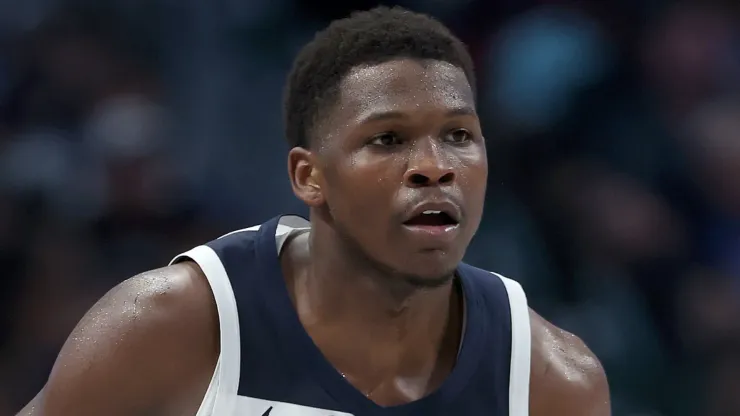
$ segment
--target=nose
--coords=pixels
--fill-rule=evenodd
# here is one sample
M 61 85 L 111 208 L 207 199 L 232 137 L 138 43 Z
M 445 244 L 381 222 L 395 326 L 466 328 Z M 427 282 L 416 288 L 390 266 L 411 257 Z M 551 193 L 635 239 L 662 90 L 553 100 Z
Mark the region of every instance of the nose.
M 407 169 L 404 175 L 404 181 L 407 186 L 412 187 L 420 187 L 440 185 L 445 185 L 453 183 L 456 175 L 450 163 L 439 148 L 439 144 L 429 141 L 424 140 L 416 143 L 411 149 Z

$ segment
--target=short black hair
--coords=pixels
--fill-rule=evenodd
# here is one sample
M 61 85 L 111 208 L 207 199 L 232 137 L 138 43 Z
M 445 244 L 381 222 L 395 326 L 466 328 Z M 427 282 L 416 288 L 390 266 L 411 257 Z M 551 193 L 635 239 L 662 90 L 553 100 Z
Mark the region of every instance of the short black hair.
M 356 12 L 345 18 L 333 21 L 327 28 L 317 33 L 313 40 L 300 51 L 294 62 L 285 87 L 283 107 L 286 139 L 291 147 L 309 147 L 313 128 L 326 109 L 332 105 L 337 97 L 339 83 L 354 67 L 365 64 L 377 64 L 400 58 L 443 61 L 458 67 L 463 70 L 471 87 L 475 93 L 475 79 L 472 59 L 464 43 L 454 35 L 440 22 L 429 16 L 409 11 L 399 7 L 390 8 L 381 6 L 367 11 Z

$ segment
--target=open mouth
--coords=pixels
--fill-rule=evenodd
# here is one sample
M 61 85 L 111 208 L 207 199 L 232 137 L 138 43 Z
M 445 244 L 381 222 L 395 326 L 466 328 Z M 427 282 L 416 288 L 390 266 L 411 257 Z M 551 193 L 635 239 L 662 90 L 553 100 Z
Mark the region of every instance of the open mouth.
M 404 224 L 408 226 L 454 226 L 459 223 L 449 214 L 443 211 L 427 210 L 405 222 Z

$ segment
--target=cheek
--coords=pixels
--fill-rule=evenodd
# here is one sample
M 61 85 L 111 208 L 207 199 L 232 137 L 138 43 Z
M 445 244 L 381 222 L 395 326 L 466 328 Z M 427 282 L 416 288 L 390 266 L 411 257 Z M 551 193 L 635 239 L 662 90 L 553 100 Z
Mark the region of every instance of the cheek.
M 336 167 L 336 173 L 326 180 L 329 187 L 327 194 L 327 204 L 338 219 L 351 220 L 354 226 L 363 228 L 374 227 L 388 214 L 388 207 L 392 206 L 390 199 L 393 195 L 393 182 L 385 170 L 372 166 L 365 166 L 357 164 L 346 166 Z
M 470 191 L 477 191 L 484 194 L 487 182 L 488 168 L 486 155 L 484 151 L 483 151 L 461 157 L 458 161 L 459 164 L 457 168 L 459 173 L 459 180 L 463 187 L 468 189 Z

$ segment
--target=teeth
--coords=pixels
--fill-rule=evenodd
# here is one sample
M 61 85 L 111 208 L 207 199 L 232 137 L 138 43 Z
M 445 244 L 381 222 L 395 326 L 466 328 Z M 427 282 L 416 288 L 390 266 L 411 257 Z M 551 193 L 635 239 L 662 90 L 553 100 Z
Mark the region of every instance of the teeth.
M 441 211 L 431 210 L 427 210 L 422 213 L 422 214 L 429 215 L 434 215 L 441 214 Z

